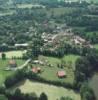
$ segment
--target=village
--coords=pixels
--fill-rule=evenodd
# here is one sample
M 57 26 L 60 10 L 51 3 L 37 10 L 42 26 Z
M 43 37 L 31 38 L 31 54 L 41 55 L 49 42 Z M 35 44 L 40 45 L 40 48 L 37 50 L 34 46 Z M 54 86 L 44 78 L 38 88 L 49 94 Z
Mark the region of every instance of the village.
M 0 100 L 97 100 L 95 96 L 98 98 L 96 90 L 93 85 L 98 86 L 92 81 L 93 75 L 96 75 L 98 68 L 97 69 L 98 63 L 98 36 L 97 21 L 98 23 L 97 16 L 97 7 L 93 7 L 98 5 L 91 1 L 79 0 L 80 1 L 74 0 L 75 1 L 69 0 L 39 0 L 10 0 L 6 1 L 0 1 L 0 5 L 1 9 L 0 16 Z M 94 81 L 98 80 L 95 77 Z M 6 15 L 2 15 L 3 12 Z

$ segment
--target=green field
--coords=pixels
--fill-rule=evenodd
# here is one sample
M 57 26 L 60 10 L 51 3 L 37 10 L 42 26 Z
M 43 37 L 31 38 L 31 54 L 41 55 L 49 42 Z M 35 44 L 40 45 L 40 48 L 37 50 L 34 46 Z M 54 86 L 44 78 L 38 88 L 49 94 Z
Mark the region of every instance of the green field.
M 16 90 L 14 89 L 18 88 L 24 93 L 30 93 L 35 92 L 39 97 L 41 93 L 44 92 L 47 94 L 48 98 L 48 100 L 59 100 L 60 97 L 64 96 L 65 97 L 70 96 L 70 97 L 74 99 L 72 100 L 81 100 L 80 97 L 80 95 L 75 92 L 74 91 L 70 89 L 66 89 L 62 87 L 58 87 L 51 85 L 41 83 L 29 81 L 30 80 L 26 80 L 22 82 L 17 85 L 18 86 L 12 87 L 14 88 L 10 90 Z
M 21 51 L 22 50 L 16 50 L 18 51 L 13 51 L 3 52 L 6 54 L 6 58 L 10 58 L 14 57 L 18 58 L 16 57 L 22 57 L 23 53 L 27 52 L 25 50 Z M 0 54 L 0 59 L 1 57 L 1 52 Z
M 8 59 L 6 60 L 1 60 L 0 58 L 0 84 L 1 86 L 6 78 L 7 77 L 14 74 L 14 72 L 12 71 L 7 71 L 5 70 L 8 65 L 9 60 Z M 23 64 L 24 62 L 24 60 L 16 60 L 16 61 L 18 65 L 18 66 Z
M 49 67 L 48 65 L 44 65 L 44 67 L 42 64 L 42 66 L 38 64 L 35 65 L 35 64 L 32 66 L 41 67 L 42 73 L 40 74 L 39 75 L 43 78 L 47 80 L 57 81 L 62 82 L 73 84 L 74 78 L 75 63 L 75 61 L 78 60 L 76 59 L 80 57 L 76 55 L 65 55 L 62 59 L 51 57 L 40 56 L 39 59 L 44 62 L 46 60 L 47 60 L 49 65 L 50 64 L 54 67 Z M 57 73 L 57 72 L 61 70 L 64 70 L 66 72 L 67 76 L 66 78 L 61 78 L 63 79 L 58 78 Z M 58 66 L 57 65 L 62 63 L 62 62 L 66 64 L 63 65 L 66 65 L 62 68 L 58 68 Z

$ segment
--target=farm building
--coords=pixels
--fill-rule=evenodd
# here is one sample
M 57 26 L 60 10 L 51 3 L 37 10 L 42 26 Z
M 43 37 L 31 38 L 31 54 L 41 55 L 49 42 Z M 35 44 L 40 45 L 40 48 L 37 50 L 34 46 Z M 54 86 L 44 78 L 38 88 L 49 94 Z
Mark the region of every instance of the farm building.
M 40 73 L 41 72 L 41 68 L 39 67 L 33 67 L 32 70 L 33 73 Z
M 9 63 L 9 67 L 15 68 L 16 66 L 17 68 L 17 64 L 15 60 L 10 60 Z
M 66 77 L 66 72 L 64 71 L 58 71 L 57 74 L 58 77 L 61 78 Z

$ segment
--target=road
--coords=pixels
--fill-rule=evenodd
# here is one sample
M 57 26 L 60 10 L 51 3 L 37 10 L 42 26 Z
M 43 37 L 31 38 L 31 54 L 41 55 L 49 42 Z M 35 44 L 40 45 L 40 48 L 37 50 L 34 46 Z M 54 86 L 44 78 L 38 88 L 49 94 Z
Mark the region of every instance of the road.
M 30 59 L 28 59 L 24 64 L 16 68 L 15 69 L 15 70 L 22 69 L 32 60 Z

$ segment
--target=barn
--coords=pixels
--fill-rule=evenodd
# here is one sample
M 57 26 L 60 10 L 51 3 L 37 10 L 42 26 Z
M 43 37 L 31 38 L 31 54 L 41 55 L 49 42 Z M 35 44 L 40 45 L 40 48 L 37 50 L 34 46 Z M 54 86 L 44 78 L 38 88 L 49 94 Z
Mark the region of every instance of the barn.
M 59 71 L 58 70 L 57 75 L 59 78 L 63 78 L 67 76 L 66 72 L 64 71 Z

